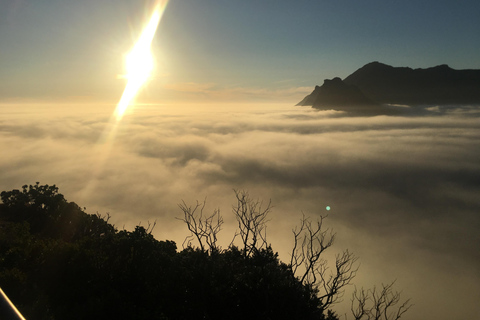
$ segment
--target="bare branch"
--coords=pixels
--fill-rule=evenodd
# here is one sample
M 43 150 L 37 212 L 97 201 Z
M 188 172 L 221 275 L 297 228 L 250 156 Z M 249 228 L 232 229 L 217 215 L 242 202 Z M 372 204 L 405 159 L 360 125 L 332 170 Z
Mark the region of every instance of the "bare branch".
M 401 297 L 401 293 L 393 290 L 393 288 L 395 281 L 386 285 L 382 285 L 382 289 L 378 290 L 374 287 L 365 293 L 364 289 L 362 288 L 359 294 L 356 289 L 352 296 L 351 310 L 356 320 L 360 320 L 363 316 L 367 316 L 367 320 L 397 320 L 413 306 L 408 299 L 405 301 L 394 310 L 396 306 L 400 303 Z M 367 306 L 367 304 L 371 304 L 371 306 Z
M 323 230 L 323 221 L 325 217 L 321 215 L 315 224 L 308 218 L 303 215 L 301 221 L 300 227 L 292 230 L 294 237 L 294 244 L 290 259 L 290 266 L 294 274 L 299 278 L 302 283 L 314 286 L 320 291 L 318 295 L 322 303 L 322 307 L 325 310 L 334 303 L 339 301 L 342 297 L 344 292 L 343 288 L 349 284 L 355 276 L 358 269 L 356 265 L 357 258 L 352 254 L 345 250 L 341 255 L 337 255 L 334 271 L 328 275 L 328 262 L 322 256 L 326 250 L 332 246 L 336 236 L 330 228 Z M 304 273 L 299 274 L 300 270 Z
M 347 250 L 346 249 L 343 253 L 336 256 L 335 271 L 327 278 L 325 277 L 326 273 L 324 269 L 319 270 L 318 273 L 322 279 L 321 283 L 323 287 L 323 295 L 320 296 L 324 307 L 326 308 L 342 299 L 344 294 L 344 288 L 351 283 L 358 270 L 358 266 L 355 262 L 359 259 Z
M 240 191 L 234 190 L 237 200 L 237 205 L 232 208 L 238 224 L 238 230 L 235 234 L 234 238 L 231 243 L 232 244 L 238 235 L 241 239 L 243 252 L 245 256 L 249 256 L 254 252 L 262 248 L 266 248 L 268 246 L 266 230 L 267 216 L 271 209 L 271 201 L 263 208 L 263 202 L 251 199 L 246 191 Z
M 296 228 L 292 230 L 294 237 L 294 246 L 291 254 L 290 265 L 295 275 L 301 266 L 304 266 L 303 274 L 299 276 L 302 282 L 306 282 L 312 285 L 316 283 L 318 267 L 323 265 L 321 257 L 322 253 L 334 243 L 335 236 L 330 229 L 322 230 L 324 216 L 321 216 L 315 225 L 311 220 L 303 215 L 299 229 Z
M 197 202 L 195 207 L 188 206 L 184 201 L 178 205 L 184 214 L 184 218 L 176 218 L 182 221 L 186 224 L 188 229 L 191 233 L 190 235 L 186 237 L 183 243 L 183 247 L 185 248 L 185 243 L 187 247 L 191 246 L 191 239 L 195 237 L 201 250 L 211 252 L 218 249 L 217 244 L 217 236 L 221 229 L 223 222 L 223 218 L 221 217 L 219 209 L 215 209 L 212 215 L 204 217 L 203 211 L 206 204 L 206 198 L 203 203 Z
M 306 220 L 305 216 L 302 212 L 302 217 L 300 226 L 297 232 L 297 227 L 295 227 L 292 231 L 294 235 L 294 245 L 292 250 L 290 262 L 290 266 L 294 274 L 296 274 L 298 267 L 302 265 L 305 260 L 304 247 L 303 242 L 304 244 L 305 238 L 302 242 L 302 245 L 298 245 L 302 234 L 306 226 L 305 227 Z
M 153 223 L 153 224 L 149 221 L 147 221 L 148 227 L 147 225 L 146 231 L 148 234 L 152 234 L 153 231 L 155 227 L 157 222 L 156 223 L 156 219 Z
M 367 293 L 362 287 L 360 291 L 359 290 L 358 292 L 356 287 L 352 295 L 351 311 L 355 319 L 356 320 L 360 320 L 363 316 L 367 316 L 368 320 L 370 318 L 369 315 L 370 311 L 367 307 L 367 302 L 369 299 L 368 291 Z

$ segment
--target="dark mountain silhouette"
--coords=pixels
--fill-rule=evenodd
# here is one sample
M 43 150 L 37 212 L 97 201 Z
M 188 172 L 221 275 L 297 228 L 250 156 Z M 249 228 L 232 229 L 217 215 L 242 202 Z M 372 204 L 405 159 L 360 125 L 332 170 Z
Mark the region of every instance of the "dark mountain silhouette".
M 389 104 L 428 105 L 469 104 L 480 104 L 480 70 L 455 70 L 446 65 L 442 65 L 430 68 L 422 69 L 413 69 L 406 67 L 394 67 L 377 62 L 372 62 L 359 69 L 344 79 L 345 83 L 356 86 L 369 98 L 380 103 Z
M 379 114 L 388 113 L 391 111 L 383 106 L 366 97 L 358 87 L 344 82 L 339 78 L 337 77 L 331 80 L 325 80 L 323 86 L 316 86 L 313 92 L 307 96 L 299 103 L 296 105 L 303 106 L 312 106 L 317 109 L 324 110 L 332 110 L 345 111 L 351 113 L 366 113 Z
M 480 104 L 480 70 L 455 70 L 446 65 L 442 65 L 425 69 L 414 69 L 406 67 L 394 67 L 377 62 L 372 62 L 359 69 L 344 79 L 336 78 L 332 80 L 326 80 L 322 86 L 316 86 L 313 92 L 296 105 L 309 106 L 322 110 L 331 109 L 350 112 L 383 114 L 393 112 L 384 104 L 401 104 L 413 106 L 428 105 L 453 105 Z

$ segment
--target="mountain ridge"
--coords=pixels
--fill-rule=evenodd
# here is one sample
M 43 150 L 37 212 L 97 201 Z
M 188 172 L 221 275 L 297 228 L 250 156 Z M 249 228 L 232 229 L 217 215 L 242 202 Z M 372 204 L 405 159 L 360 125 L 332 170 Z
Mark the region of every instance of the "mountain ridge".
M 480 103 L 480 70 L 470 69 L 459 70 L 453 69 L 445 64 L 423 69 L 423 68 L 414 69 L 407 67 L 394 67 L 375 61 L 364 66 L 345 78 L 343 82 L 359 87 L 366 96 L 379 103 L 388 104 L 429 105 L 437 104 L 441 105 L 452 104 L 475 104 Z
M 299 103 L 296 105 L 310 105 L 318 109 L 326 110 L 333 109 L 353 113 L 371 113 L 375 114 L 380 113 L 385 113 L 386 110 L 379 104 L 366 97 L 358 87 L 344 82 L 339 78 L 337 77 L 330 80 L 326 79 L 321 87 L 317 85 L 312 93 L 308 95 Z
M 296 105 L 311 106 L 318 109 L 331 109 L 345 111 L 361 106 L 370 105 L 369 111 L 377 109 L 380 113 L 388 109 L 385 105 L 393 105 L 397 104 L 414 106 L 439 105 L 453 105 L 480 104 L 480 70 L 472 69 L 456 70 L 444 64 L 424 69 L 420 68 L 414 69 L 407 67 L 395 67 L 375 61 L 363 66 L 342 80 L 338 78 L 326 80 L 322 86 L 316 86 L 313 92 Z

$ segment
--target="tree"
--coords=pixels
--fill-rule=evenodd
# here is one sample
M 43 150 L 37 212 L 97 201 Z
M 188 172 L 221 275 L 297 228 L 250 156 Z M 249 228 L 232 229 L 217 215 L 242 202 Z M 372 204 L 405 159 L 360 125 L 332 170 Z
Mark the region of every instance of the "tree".
M 223 218 L 221 217 L 219 209 L 215 209 L 212 215 L 208 216 L 204 216 L 203 211 L 206 204 L 206 199 L 201 203 L 197 202 L 194 207 L 188 205 L 183 201 L 178 205 L 184 214 L 184 218 L 177 218 L 185 223 L 191 234 L 187 236 L 183 244 L 184 249 L 185 247 L 185 242 L 187 246 L 191 246 L 191 239 L 196 238 L 202 251 L 210 251 L 210 252 L 218 250 L 217 243 L 217 236 L 221 229 L 223 222 Z
M 324 313 L 336 302 L 342 298 L 345 286 L 351 283 L 358 269 L 356 262 L 357 258 L 347 250 L 337 255 L 333 272 L 329 272 L 328 261 L 323 258 L 324 252 L 334 244 L 335 234 L 329 229 L 323 229 L 323 222 L 325 218 L 321 216 L 315 224 L 309 218 L 302 216 L 300 227 L 293 229 L 294 239 L 294 244 L 291 255 L 290 264 L 286 265 L 292 274 L 304 288 L 311 288 L 315 293 L 320 313 Z M 240 238 L 240 251 L 245 258 L 255 257 L 265 250 L 273 250 L 267 240 L 267 217 L 272 208 L 270 200 L 265 206 L 261 201 L 250 198 L 248 192 L 234 190 L 237 204 L 232 207 L 232 211 L 236 219 L 238 227 L 229 248 L 234 248 L 235 239 Z M 202 204 L 198 203 L 192 208 L 183 202 L 179 206 L 184 214 L 184 218 L 179 220 L 184 221 L 191 234 L 186 239 L 191 246 L 190 239 L 194 237 L 198 242 L 201 251 L 208 252 L 217 247 L 216 242 L 218 233 L 223 222 L 219 209 L 215 210 L 211 216 L 204 216 L 205 200 Z M 209 244 L 208 248 L 205 244 Z
M 271 209 L 271 201 L 264 208 L 262 201 L 251 199 L 247 191 L 240 191 L 234 190 L 237 201 L 236 205 L 232 207 L 232 211 L 238 223 L 238 230 L 234 235 L 230 245 L 234 244 L 236 238 L 240 236 L 242 252 L 245 256 L 251 256 L 254 252 L 268 247 L 268 243 L 266 237 L 266 230 L 267 216 Z M 206 205 L 206 199 L 202 203 L 197 201 L 195 206 L 189 206 L 183 201 L 178 205 L 184 214 L 183 218 L 177 218 L 185 223 L 191 234 L 185 238 L 184 247 L 192 246 L 191 242 L 194 237 L 197 241 L 199 246 L 202 251 L 212 251 L 220 249 L 217 244 L 218 238 L 218 234 L 224 221 L 219 209 L 215 209 L 211 215 L 204 215 L 204 209 Z
M 212 215 L 204 215 L 205 202 L 197 202 L 195 206 L 190 206 L 183 202 L 179 205 L 184 215 L 180 220 L 186 224 L 190 234 L 186 239 L 187 247 L 180 253 L 188 263 L 182 268 L 192 270 L 183 274 L 188 275 L 192 272 L 196 275 L 190 279 L 187 286 L 190 290 L 187 300 L 199 303 L 194 309 L 204 311 L 204 317 L 216 319 L 230 318 L 239 319 L 273 319 L 278 318 L 301 319 L 325 319 L 321 302 L 317 295 L 317 290 L 312 285 L 303 283 L 294 274 L 290 266 L 280 261 L 267 240 L 267 218 L 271 208 L 271 201 L 264 205 L 262 201 L 250 198 L 248 192 L 234 190 L 237 204 L 231 207 L 238 227 L 228 248 L 221 251 L 216 244 L 218 234 L 223 221 L 219 209 L 215 209 Z M 194 237 L 199 245 L 196 249 L 191 244 Z M 337 318 L 331 311 L 327 316 L 332 320 Z M 207 307 L 213 302 L 213 309 Z
M 393 290 L 394 281 L 391 283 L 386 285 L 382 284 L 381 290 L 377 290 L 375 286 L 373 288 L 366 291 L 362 288 L 359 290 L 355 289 L 352 295 L 351 311 L 355 319 L 358 320 L 365 318 L 368 320 L 397 320 L 413 306 L 410 302 L 410 299 L 401 302 L 401 293 Z
M 294 235 L 294 244 L 291 255 L 290 263 L 293 273 L 299 277 L 301 282 L 307 285 L 314 286 L 318 291 L 318 296 L 322 303 L 322 307 L 325 311 L 333 304 L 339 301 L 343 296 L 345 287 L 350 284 L 355 276 L 358 269 L 356 262 L 359 259 L 347 250 L 341 253 L 336 255 L 335 268 L 333 272 L 328 273 L 328 261 L 321 256 L 334 244 L 335 236 L 331 229 L 323 229 L 323 222 L 326 217 L 320 216 L 318 220 L 314 223 L 308 218 L 303 215 L 299 228 L 294 228 L 292 231 Z
M 346 250 L 336 255 L 333 269 L 324 257 L 326 251 L 334 245 L 336 234 L 329 228 L 324 228 L 324 220 L 328 217 L 320 216 L 316 222 L 303 215 L 299 226 L 293 229 L 293 246 L 288 265 L 283 264 L 302 287 L 312 294 L 311 301 L 315 301 L 316 309 L 325 319 L 337 319 L 337 315 L 329 309 L 343 298 L 346 286 L 351 284 L 357 273 L 359 266 L 357 262 L 358 258 L 352 253 Z M 238 223 L 238 228 L 228 250 L 223 252 L 233 252 L 237 250 L 246 260 L 256 258 L 272 250 L 267 240 L 267 217 L 272 207 L 270 201 L 264 206 L 262 201 L 252 199 L 247 192 L 234 190 L 237 204 L 232 207 L 232 211 Z M 398 307 L 397 312 L 393 314 L 389 313 L 400 300 L 400 294 L 392 291 L 392 284 L 386 286 L 379 292 L 374 288 L 366 293 L 363 289 L 359 292 L 355 291 L 352 303 L 352 313 L 356 320 L 360 320 L 363 316 L 368 316 L 368 320 L 398 320 L 410 307 L 408 300 Z M 199 203 L 193 208 L 188 206 L 183 202 L 180 207 L 184 213 L 183 220 L 191 233 L 187 246 L 191 246 L 190 238 L 195 237 L 199 243 L 200 251 L 207 254 L 217 247 L 216 242 L 220 227 L 223 223 L 223 219 L 220 215 L 220 210 L 216 208 L 211 216 L 204 216 L 203 211 L 206 201 Z M 234 246 L 235 238 L 241 238 L 239 250 Z M 372 299 L 373 307 L 367 307 L 367 303 Z
M 30 207 L 34 209 L 41 209 L 49 211 L 53 211 L 66 202 L 66 201 L 63 195 L 58 193 L 58 188 L 54 185 L 51 186 L 47 185 L 40 185 L 38 181 L 36 184 L 27 186 L 27 185 L 22 186 L 22 191 L 15 189 L 11 191 L 2 191 L 0 194 L 1 199 L 4 205 L 10 208 L 17 208 Z
M 237 205 L 232 207 L 236 219 L 238 224 L 238 230 L 235 234 L 231 244 L 233 244 L 237 236 L 240 236 L 243 254 L 246 256 L 250 256 L 257 251 L 261 249 L 265 249 L 269 247 L 266 231 L 267 227 L 267 216 L 271 209 L 271 201 L 264 207 L 262 207 L 263 203 L 261 201 L 252 199 L 246 191 L 240 191 L 234 190 L 237 201 Z
M 265 203 L 251 198 L 246 191 L 235 191 L 236 203 L 232 208 L 238 227 L 229 246 L 223 250 L 219 245 L 217 238 L 224 221 L 218 208 L 210 215 L 204 213 L 206 201 L 191 207 L 183 203 L 179 206 L 184 214 L 182 219 L 190 232 L 183 250 L 178 251 L 174 241 L 157 241 L 152 234 L 153 225 L 135 227 L 134 231 L 118 230 L 108 222 L 110 216 L 87 214 L 74 203 L 66 201 L 55 187 L 37 185 L 1 193 L 3 203 L 0 207 L 0 284 L 26 318 L 45 319 L 125 318 L 132 319 L 280 319 L 339 320 L 330 307 L 343 295 L 343 288 L 351 282 L 356 272 L 356 257 L 346 251 L 338 255 L 331 273 L 323 253 L 334 244 L 335 235 L 332 230 L 323 226 L 324 216 L 315 222 L 303 216 L 300 226 L 294 229 L 294 245 L 289 263 L 282 262 L 268 241 L 266 231 L 271 202 Z M 355 320 L 398 320 L 410 307 L 408 300 L 399 306 L 400 297 L 389 285 L 380 290 L 356 291 L 351 305 Z M 195 248 L 192 244 L 192 240 L 199 242 Z

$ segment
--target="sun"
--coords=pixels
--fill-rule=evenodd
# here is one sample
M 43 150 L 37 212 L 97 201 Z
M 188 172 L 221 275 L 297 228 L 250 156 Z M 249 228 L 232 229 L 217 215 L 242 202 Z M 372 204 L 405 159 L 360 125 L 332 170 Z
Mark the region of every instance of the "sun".
M 135 48 L 130 52 L 128 53 L 125 60 L 125 64 L 127 73 L 126 77 L 129 81 L 143 83 L 149 78 L 152 71 L 154 67 L 154 62 L 152 54 L 150 48 Z
M 119 122 L 144 83 L 149 79 L 154 67 L 154 59 L 151 50 L 151 44 L 161 18 L 167 4 L 169 0 L 164 0 L 162 1 L 157 1 L 155 8 L 149 21 L 143 30 L 139 38 L 130 52 L 126 55 L 125 60 L 126 75 L 127 83 L 124 91 L 115 111 L 115 118 Z

